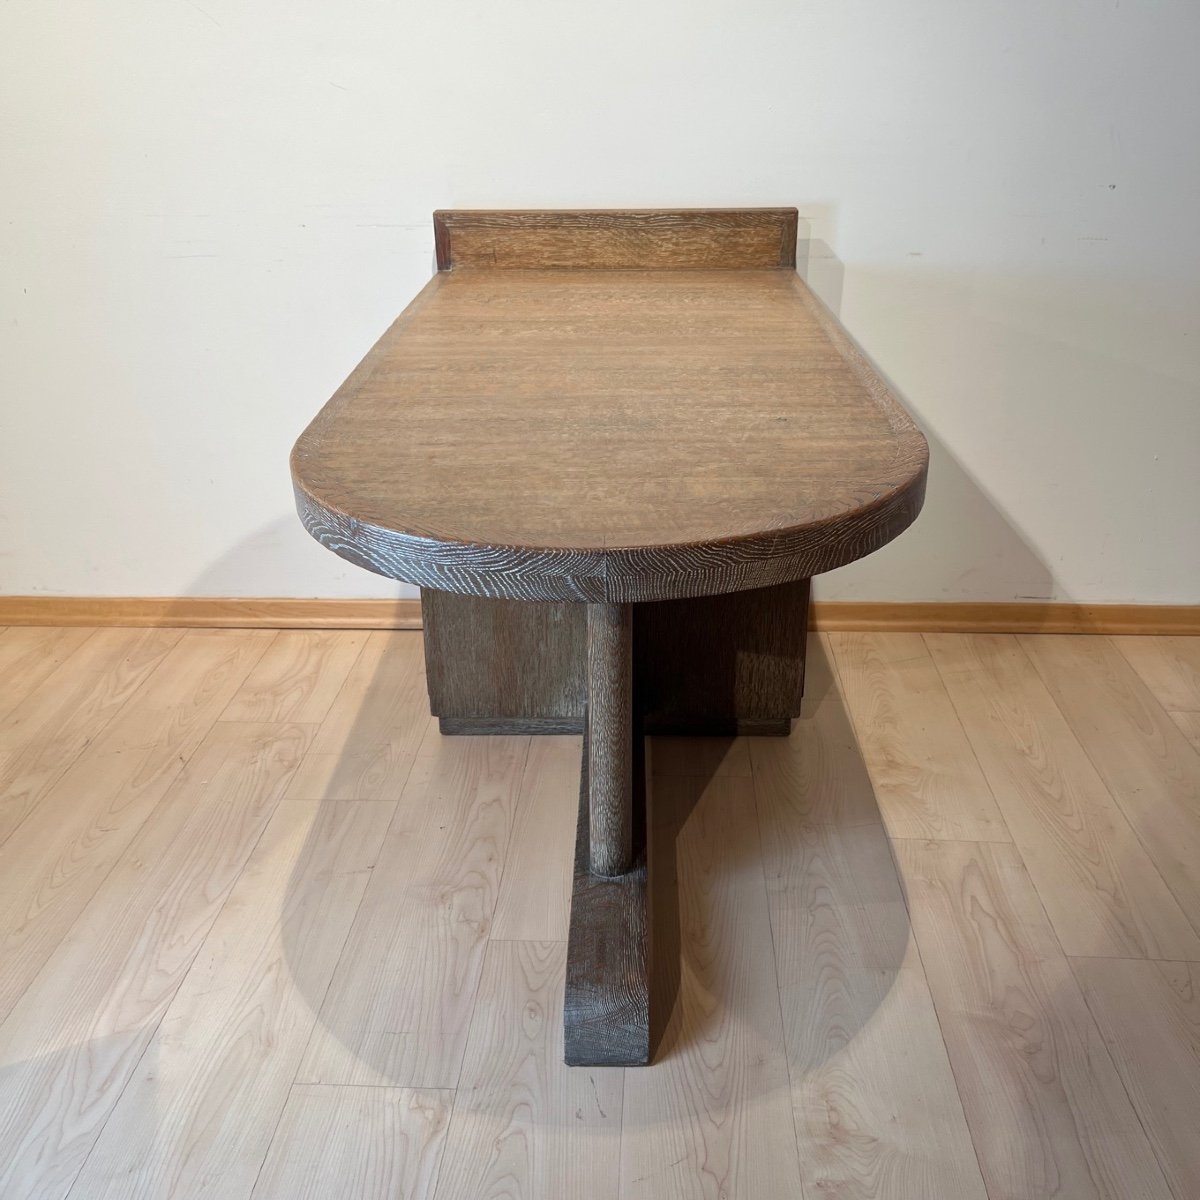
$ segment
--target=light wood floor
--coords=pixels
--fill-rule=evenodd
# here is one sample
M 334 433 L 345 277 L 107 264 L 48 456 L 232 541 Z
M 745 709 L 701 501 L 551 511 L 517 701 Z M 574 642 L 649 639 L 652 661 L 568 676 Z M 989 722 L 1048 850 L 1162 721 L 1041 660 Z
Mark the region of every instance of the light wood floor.
M 613 1198 L 976 1200 L 1194 1200 L 1200 1196 L 1200 639 L 841 634 L 813 640 L 806 711 L 789 739 L 654 742 L 654 865 L 660 885 L 661 979 L 674 1004 L 658 1064 L 646 1069 L 566 1069 L 561 1062 L 561 1002 L 579 756 L 578 738 L 440 738 L 427 713 L 419 634 L 9 628 L 0 634 L 0 1189 L 3 1200 L 200 1197 L 265 1200 L 420 1197 L 442 1200 Z

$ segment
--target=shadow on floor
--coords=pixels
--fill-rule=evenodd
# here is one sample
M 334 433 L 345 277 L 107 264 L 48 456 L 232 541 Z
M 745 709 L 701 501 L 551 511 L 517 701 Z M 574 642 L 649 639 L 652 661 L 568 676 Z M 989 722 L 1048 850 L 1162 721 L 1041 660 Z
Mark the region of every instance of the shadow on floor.
M 794 863 L 820 851 L 820 837 L 843 818 L 857 828 L 866 826 L 886 849 L 880 813 L 839 692 L 835 674 L 819 639 L 810 636 L 806 699 L 790 738 L 649 738 L 650 888 L 652 955 L 652 1043 L 658 1065 L 735 1035 L 779 1057 L 795 1032 L 781 1027 L 779 1004 L 762 1005 L 760 992 L 793 985 L 776 977 L 776 961 L 789 962 L 805 952 L 777 940 L 796 938 Z M 359 1018 L 339 1029 L 337 1011 L 322 1010 L 324 995 L 307 996 L 323 1031 L 356 1057 L 364 1079 L 403 1084 L 415 1082 L 406 1067 L 398 1072 L 388 1034 L 401 1031 L 400 1012 L 410 1012 L 403 977 L 395 980 L 396 1011 L 389 1015 L 386 992 L 373 974 L 362 985 L 378 992 L 369 1010 L 375 1035 L 365 1037 Z M 869 954 L 874 990 L 881 1000 L 909 945 L 907 916 L 898 878 L 888 859 L 889 878 L 877 892 Z M 421 926 L 421 945 L 413 945 L 414 961 L 437 962 L 439 937 L 458 945 L 446 963 L 463 963 L 462 938 L 477 938 L 480 932 L 462 927 L 454 898 L 447 896 L 442 909 Z M 382 669 L 360 702 L 361 715 L 395 708 L 397 686 L 415 686 Z M 343 797 L 362 777 L 363 763 L 358 758 L 335 765 L 326 792 Z M 462 1029 L 402 1030 L 416 1037 L 462 1036 Z M 284 945 L 291 956 L 304 929 L 284 927 Z M 573 814 L 577 803 L 577 789 L 565 786 L 560 803 Z M 834 895 L 821 899 L 831 912 L 857 899 Z M 438 788 L 478 785 L 465 778 L 438 783 Z M 473 918 L 486 932 L 492 913 L 479 911 Z M 854 1005 L 854 1020 L 867 1020 L 870 1013 Z M 389 638 L 415 639 L 420 634 L 399 631 Z M 424 735 L 427 740 L 441 737 L 434 724 Z M 849 954 L 855 954 L 854 934 L 846 933 Z M 843 1026 L 840 1036 L 852 1039 L 855 1029 Z M 457 978 L 447 985 L 461 989 L 466 981 Z

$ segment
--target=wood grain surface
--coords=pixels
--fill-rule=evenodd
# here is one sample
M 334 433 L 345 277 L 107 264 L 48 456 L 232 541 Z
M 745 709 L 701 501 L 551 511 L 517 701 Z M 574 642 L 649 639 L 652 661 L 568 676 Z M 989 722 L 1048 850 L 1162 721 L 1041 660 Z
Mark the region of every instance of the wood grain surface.
M 323 721 L 359 657 L 367 640 L 367 633 L 349 635 L 334 632 L 299 630 L 283 632 L 277 636 L 222 715 L 223 720 L 258 721 L 290 721 L 315 724 Z
M 471 267 L 496 268 L 569 268 L 584 269 L 795 268 L 798 219 L 796 208 L 760 208 L 756 209 L 514 210 L 437 210 L 433 215 L 438 270 Z
M 1071 964 L 1176 1197 L 1200 1197 L 1200 962 L 1165 962 L 1080 958 Z
M 529 738 L 443 739 L 430 729 L 417 755 L 345 946 L 339 967 L 320 1005 L 320 1019 L 298 1073 L 301 1082 L 451 1088 L 457 1081 L 528 749 Z
M 367 799 L 394 802 L 402 791 L 418 749 L 430 725 L 426 701 L 420 639 L 411 635 L 376 632 L 369 634 L 318 731 L 317 738 L 289 785 L 289 799 Z M 235 703 L 240 706 L 258 692 L 240 691 Z M 314 693 L 319 686 L 315 681 L 309 686 Z
M 923 969 L 882 824 L 811 823 L 784 788 L 769 785 L 756 788 L 788 1065 L 793 1083 L 792 1101 L 803 1180 L 813 1196 L 852 1196 L 889 1200 L 894 1196 L 985 1200 L 984 1188 Z
M 788 808 L 798 826 L 811 823 L 847 826 L 881 822 L 879 806 L 846 707 L 825 635 L 810 635 L 807 662 L 807 694 L 788 738 L 740 739 L 730 748 L 749 747 L 753 775 L 760 794 L 767 793 L 777 805 Z M 678 753 L 693 761 L 698 757 L 694 742 L 684 742 Z M 655 746 L 655 763 L 660 758 Z
M 804 688 L 805 654 L 808 620 L 809 580 L 803 579 L 784 584 L 725 595 L 674 600 L 634 607 L 635 700 L 646 732 L 686 734 L 787 733 L 791 719 L 799 713 Z
M 635 701 L 645 732 L 710 735 L 777 731 L 786 733 L 789 721 L 798 713 L 803 686 L 809 586 L 807 579 L 768 588 L 634 606 L 633 618 Z M 535 604 L 458 595 L 426 589 L 421 596 L 431 712 L 438 716 L 443 733 L 525 732 L 581 732 L 586 698 L 585 606 L 566 603 Z
M 6 715 L 14 709 L 80 647 L 92 636 L 94 631 L 89 629 L 51 628 L 18 628 L 6 628 L 0 636 L 0 678 L 4 678 L 4 688 L 0 700 L 0 716 Z
M 582 747 L 580 736 L 532 738 L 523 774 L 514 827 L 491 932 L 492 940 L 566 941 L 572 891 L 577 809 L 564 801 L 579 790 Z
M 489 944 L 436 1194 L 449 1200 L 616 1200 L 620 1157 L 624 1071 L 618 1068 L 569 1069 L 562 1061 L 563 1032 L 561 999 L 565 968 L 565 948 L 560 942 L 494 941 Z
M 1167 710 L 1200 711 L 1200 639 L 1172 636 L 1147 638 L 1123 637 L 1114 639 L 1114 643 L 1161 703 Z
M 1029 1200 L 1033 1197 L 1069 1197 L 1073 1200 L 1167 1200 L 1171 1195 L 1140 1123 L 1013 845 L 902 840 L 895 842 L 895 856 L 909 900 L 910 914 L 990 1200 Z
M 829 634 L 828 644 L 833 652 L 844 695 L 865 757 L 875 763 L 873 778 L 881 812 L 892 837 L 1010 841 L 1011 836 L 920 634 L 884 636 L 880 634 Z
M 610 877 L 624 874 L 632 864 L 633 835 L 632 828 L 632 750 L 635 720 L 632 691 L 632 613 L 629 605 L 609 604 L 589 604 L 587 610 L 588 701 L 586 746 L 589 811 L 589 867 L 594 874 Z
M 195 631 L 178 640 L 108 725 L 97 734 L 38 800 L 36 806 L 0 847 L 0 926 L 3 930 L 3 969 L 0 973 L 0 1018 L 9 1009 L 77 919 L 153 810 L 157 807 L 273 637 L 270 633 L 224 633 Z
M 1180 731 L 1200 754 L 1200 711 L 1171 711 L 1169 715 Z
M 1037 888 L 1060 943 L 1068 954 L 1147 957 L 1200 960 L 1200 939 L 1019 644 L 1009 636 L 929 635 L 925 638 L 986 778 Z
M 74 1177 L 137 1071 L 158 1024 L 183 983 L 213 923 L 274 813 L 286 784 L 313 732 L 306 726 L 218 723 L 189 757 L 187 764 L 0 1028 L 0 1060 L 12 1063 L 8 1083 L 37 1100 L 36 1110 L 11 1111 L 0 1124 L 0 1195 L 55 1195 Z M 153 1138 L 157 1122 L 151 1119 L 142 1131 L 141 1146 Z
M 1091 760 L 1194 927 L 1200 933 L 1200 767 L 1197 752 L 1110 640 L 1052 636 L 1039 638 L 1023 637 L 1019 639 Z
M 510 729 L 537 729 L 581 733 L 586 699 L 586 608 L 566 603 L 533 604 L 503 599 L 484 599 L 423 588 L 421 602 L 430 711 L 441 720 L 443 733 L 478 730 L 482 721 L 509 723 Z
M 344 1088 L 304 1085 L 292 1088 L 252 1195 L 252 1200 L 329 1200 L 334 1196 L 366 1200 L 407 1200 L 431 1195 L 436 1184 L 454 1093 L 430 1089 Z
M 678 893 L 673 952 L 679 954 L 678 989 L 651 1069 L 629 1070 L 625 1078 L 620 1196 L 625 1200 L 652 1200 L 701 1196 L 742 1200 L 801 1195 L 800 1170 L 790 1099 L 774 951 L 757 831 L 752 820 L 754 787 L 749 779 L 657 776 L 652 783 L 652 873 L 660 876 L 668 858 L 676 858 Z M 659 968 L 666 950 L 665 921 L 654 915 L 655 961 Z M 665 1112 L 681 1113 L 682 1120 L 662 1120 Z M 675 887 L 663 887 L 664 900 Z
M 331 550 L 377 573 L 448 591 L 525 600 L 630 601 L 716 594 L 809 577 L 868 554 L 907 528 L 921 507 L 928 454 L 924 439 L 875 370 L 792 270 L 626 270 L 466 268 L 440 272 L 382 338 L 296 443 L 292 463 L 298 510 L 309 532 Z
M 878 810 L 896 779 L 891 737 L 858 741 L 822 636 L 812 638 L 806 699 L 790 739 L 647 738 L 654 773 L 650 838 L 653 1013 L 667 1027 L 652 1068 L 566 1068 L 562 1006 L 575 804 L 578 738 L 535 740 L 522 766 L 520 746 L 439 738 L 424 708 L 420 635 L 370 635 L 320 723 L 222 721 L 232 711 L 303 711 L 323 693 L 314 674 L 343 672 L 359 635 L 312 653 L 258 632 L 60 637 L 39 629 L 52 669 L 36 671 L 36 644 L 13 645 L 13 677 L 32 681 L 0 724 L 0 747 L 28 765 L 37 795 L 0 857 L 0 1192 L 6 1200 L 231 1200 L 404 1194 L 407 1200 L 775 1200 L 983 1200 L 980 1166 L 992 1200 L 1166 1200 L 1200 1193 L 1200 963 L 1160 957 L 1194 951 L 1168 941 L 1155 872 L 1188 911 L 1189 780 L 1200 783 L 1196 710 L 1163 708 L 1184 698 L 1173 666 L 1191 647 L 1152 648 L 1135 669 L 1109 638 L 924 638 L 954 711 L 907 637 L 872 648 L 872 688 L 899 700 L 918 748 L 938 745 L 922 731 L 960 718 L 1013 842 L 897 840 Z M 387 1078 L 420 1066 L 403 1045 L 408 1032 L 432 1047 L 440 1088 L 409 1088 Z M 937 753 L 906 759 L 908 788 L 919 793 L 944 787 Z M 947 829 L 977 801 L 965 785 L 943 798 Z M 1139 833 L 1140 850 L 1118 831 L 1102 787 Z M 331 1070 L 328 1084 L 304 1079 L 312 1062 Z M 300 793 L 288 783 L 316 762 Z
M 648 868 L 646 858 L 645 764 L 640 752 L 635 757 L 636 788 L 631 796 L 631 835 L 636 829 L 629 868 L 618 877 L 606 878 L 591 870 L 589 735 L 585 734 L 580 785 L 564 1002 L 564 1058 L 569 1065 L 592 1066 L 643 1065 L 650 1061 L 652 1052 L 650 1020 L 650 956 L 648 912 Z
M 77 1182 L 82 1194 L 105 1200 L 154 1200 L 166 1196 L 249 1200 L 316 1018 L 308 997 L 321 995 L 328 986 L 391 814 L 391 807 L 367 802 L 282 802 L 158 1026 L 139 1063 Z M 233 1097 L 225 1086 L 232 1077 L 244 1081 Z
M 106 727 L 182 636 L 180 631 L 97 630 L 57 669 L 25 696 L 19 707 L 0 719 L 0 845 L 35 811 L 42 797 L 94 738 Z M 47 655 L 55 662 L 53 650 Z

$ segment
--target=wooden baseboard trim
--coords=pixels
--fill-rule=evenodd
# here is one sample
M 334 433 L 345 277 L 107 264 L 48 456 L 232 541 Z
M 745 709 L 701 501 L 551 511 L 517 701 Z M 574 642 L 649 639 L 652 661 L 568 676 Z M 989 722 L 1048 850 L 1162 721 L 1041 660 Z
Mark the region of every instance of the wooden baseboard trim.
M 12 596 L 0 598 L 0 625 L 197 627 L 212 628 L 348 629 L 421 629 L 420 600 L 178 597 L 172 598 Z
M 912 603 L 815 601 L 812 606 L 812 625 L 822 631 L 1111 634 L 1150 635 L 1200 635 L 1200 605 L 1081 604 L 1026 602 L 997 603 L 983 602 L 954 602 Z
M 415 600 L 181 597 L 177 598 L 0 596 L 0 626 L 21 625 L 72 626 L 150 626 L 216 628 L 340 629 L 421 629 L 420 601 Z M 814 601 L 811 608 L 812 625 L 820 631 L 950 632 L 1200 635 L 1200 605 L 1093 605 L 1025 602 L 1007 603 L 951 602 L 922 603 Z

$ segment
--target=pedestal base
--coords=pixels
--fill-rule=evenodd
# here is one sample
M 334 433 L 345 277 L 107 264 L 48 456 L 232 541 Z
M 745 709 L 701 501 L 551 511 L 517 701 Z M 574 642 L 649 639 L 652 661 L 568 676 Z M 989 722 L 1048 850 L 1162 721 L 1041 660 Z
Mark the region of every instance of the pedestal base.
M 801 581 L 714 597 L 633 604 L 633 665 L 636 704 L 644 733 L 717 736 L 785 734 L 801 708 L 810 582 Z M 581 733 L 586 702 L 586 604 L 538 603 L 472 597 L 424 589 L 421 596 L 430 707 L 445 734 Z
M 632 777 L 633 786 L 632 829 L 634 838 L 632 867 L 616 879 L 599 877 L 590 870 L 588 743 L 585 733 L 576 840 L 564 1003 L 564 1060 L 570 1066 L 641 1066 L 651 1062 L 650 1003 L 649 885 L 647 855 L 644 764 L 639 741 L 635 747 Z
M 647 826 L 644 733 L 787 735 L 802 697 L 809 589 L 807 580 L 724 596 L 626 605 L 533 603 L 483 599 L 424 590 L 422 596 L 430 702 L 444 734 L 584 733 L 564 1009 L 566 1063 L 579 1066 L 642 1065 L 651 1062 L 651 963 Z

